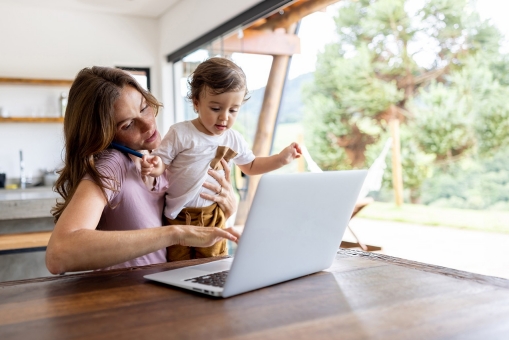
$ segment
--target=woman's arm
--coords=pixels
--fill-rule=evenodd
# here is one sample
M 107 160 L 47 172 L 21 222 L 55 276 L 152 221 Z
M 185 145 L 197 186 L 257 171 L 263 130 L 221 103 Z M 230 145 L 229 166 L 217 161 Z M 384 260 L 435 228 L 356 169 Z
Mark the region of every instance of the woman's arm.
M 51 273 L 56 274 L 73 271 L 100 269 L 124 262 L 175 244 L 205 247 L 212 245 L 224 238 L 236 241 L 238 234 L 228 229 L 181 226 L 169 226 L 129 231 L 106 231 L 96 230 L 97 226 L 106 203 L 103 193 L 95 183 L 84 179 L 79 185 L 73 197 L 63 212 L 55 226 L 46 251 L 46 266 Z

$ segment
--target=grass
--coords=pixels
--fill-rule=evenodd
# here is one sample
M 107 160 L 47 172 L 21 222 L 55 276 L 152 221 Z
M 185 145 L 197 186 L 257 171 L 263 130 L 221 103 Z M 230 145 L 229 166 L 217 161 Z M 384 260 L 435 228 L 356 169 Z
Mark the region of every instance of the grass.
M 373 202 L 361 211 L 357 216 L 362 218 L 392 221 L 435 226 L 443 226 L 492 232 L 509 233 L 509 212 L 501 211 L 490 211 L 444 208 L 413 204 L 405 204 L 399 207 L 392 203 Z

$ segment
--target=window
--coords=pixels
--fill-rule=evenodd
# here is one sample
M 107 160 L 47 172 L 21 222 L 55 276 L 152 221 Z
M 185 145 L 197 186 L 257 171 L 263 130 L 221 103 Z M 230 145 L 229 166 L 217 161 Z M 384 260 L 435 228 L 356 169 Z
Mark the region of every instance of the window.
M 141 87 L 150 92 L 150 69 L 148 68 L 126 67 L 121 66 L 117 66 L 117 68 L 124 70 L 131 74 L 141 86 Z

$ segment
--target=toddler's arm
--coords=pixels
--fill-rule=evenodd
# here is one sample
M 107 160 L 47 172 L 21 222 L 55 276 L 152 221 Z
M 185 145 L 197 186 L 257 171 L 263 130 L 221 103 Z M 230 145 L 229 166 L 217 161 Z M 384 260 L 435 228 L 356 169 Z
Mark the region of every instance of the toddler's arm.
M 147 176 L 155 177 L 159 176 L 163 173 L 165 169 L 165 165 L 162 161 L 160 157 L 156 156 L 148 155 L 143 155 L 143 157 L 141 161 L 141 173 L 143 176 Z
M 300 146 L 294 142 L 284 149 L 278 154 L 267 157 L 256 157 L 252 162 L 243 165 L 239 165 L 239 167 L 245 174 L 250 175 L 257 175 L 262 174 L 278 169 L 287 164 L 288 164 L 295 159 L 300 157 L 302 153 Z

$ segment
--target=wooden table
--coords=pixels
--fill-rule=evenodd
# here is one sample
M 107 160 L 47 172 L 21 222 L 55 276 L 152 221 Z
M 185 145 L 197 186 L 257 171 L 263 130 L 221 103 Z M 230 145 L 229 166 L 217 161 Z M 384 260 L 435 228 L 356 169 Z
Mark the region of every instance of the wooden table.
M 222 338 L 259 339 L 368 339 L 373 338 L 396 339 L 430 339 L 443 338 L 466 339 L 509 339 L 509 280 L 485 276 L 403 260 L 387 256 L 359 251 L 341 249 L 331 269 L 295 280 L 226 299 L 213 298 L 147 281 L 143 275 L 168 269 L 206 262 L 211 259 L 176 262 L 133 269 L 79 274 L 11 282 L 0 283 L 0 339 L 68 339 L 75 338 L 98 339 L 211 339 Z

